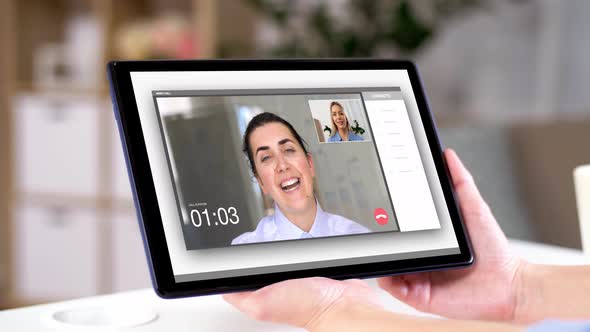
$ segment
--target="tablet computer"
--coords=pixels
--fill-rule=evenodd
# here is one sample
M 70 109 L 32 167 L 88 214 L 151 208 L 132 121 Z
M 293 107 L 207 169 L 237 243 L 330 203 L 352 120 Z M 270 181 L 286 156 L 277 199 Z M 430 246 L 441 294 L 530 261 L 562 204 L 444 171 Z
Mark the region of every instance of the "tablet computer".
M 416 67 L 409 61 L 377 60 L 332 60 L 231 60 L 110 62 L 108 71 L 115 114 L 126 157 L 136 208 L 155 289 L 160 296 L 168 298 L 255 289 L 284 279 L 317 276 L 339 279 L 372 277 L 470 265 L 473 257 L 443 158 L 435 126 Z

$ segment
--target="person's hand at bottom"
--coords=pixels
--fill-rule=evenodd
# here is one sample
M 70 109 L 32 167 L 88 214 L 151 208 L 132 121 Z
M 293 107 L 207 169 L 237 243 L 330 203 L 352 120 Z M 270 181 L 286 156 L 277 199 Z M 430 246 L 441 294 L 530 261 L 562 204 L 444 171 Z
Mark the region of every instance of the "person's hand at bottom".
M 252 292 L 248 292 L 227 294 L 223 296 L 225 300 L 246 314 L 258 320 L 282 323 L 313 330 L 321 323 L 324 317 L 337 308 L 353 304 L 377 309 L 381 307 L 378 301 L 376 293 L 363 281 L 356 279 L 338 281 L 326 278 L 316 277 L 315 278 L 297 279 L 289 280 L 277 283 Z
M 486 204 L 481 197 L 471 177 L 454 152 L 448 149 L 445 154 L 459 203 L 467 228 L 473 242 L 477 261 L 470 268 L 388 277 L 379 279 L 380 286 L 392 295 L 422 311 L 430 312 L 453 318 L 510 320 L 514 318 L 517 285 L 520 273 L 525 263 L 510 253 L 507 241 Z M 521 329 L 515 326 L 467 321 L 442 321 L 401 315 L 383 310 L 377 301 L 376 294 L 361 280 L 337 281 L 325 278 L 309 278 L 285 281 L 265 287 L 257 291 L 224 295 L 225 300 L 255 319 L 292 325 L 312 330 L 332 329 L 347 330 L 382 330 L 394 327 L 409 331 L 435 330 L 448 331 L 460 329 L 475 331 L 511 331 Z
M 519 282 L 526 263 L 513 255 L 509 248 L 507 239 L 501 230 L 488 206 L 481 196 L 470 174 L 463 165 L 454 151 L 447 149 L 444 154 L 450 172 L 459 206 L 475 252 L 475 261 L 472 266 L 465 268 L 380 278 L 379 285 L 392 295 L 421 311 L 430 312 L 451 318 L 511 321 L 515 320 Z
M 521 331 L 520 327 L 493 323 L 482 323 L 474 321 L 462 321 L 444 320 L 399 314 L 383 309 L 378 301 L 376 293 L 363 281 L 355 279 L 340 281 L 324 278 L 316 277 L 312 278 L 289 280 L 270 285 L 256 291 L 223 295 L 225 300 L 249 316 L 257 320 L 286 324 L 303 328 L 312 332 L 337 331 L 345 332 L 350 331 L 451 331 L 464 330 L 469 331 L 504 332 Z

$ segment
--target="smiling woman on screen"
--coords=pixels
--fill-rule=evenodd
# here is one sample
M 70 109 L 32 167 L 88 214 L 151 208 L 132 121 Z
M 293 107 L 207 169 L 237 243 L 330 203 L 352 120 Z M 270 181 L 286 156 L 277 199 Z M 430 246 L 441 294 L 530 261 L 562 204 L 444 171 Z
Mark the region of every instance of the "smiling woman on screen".
M 330 105 L 331 133 L 328 142 L 356 141 L 363 141 L 363 138 L 359 135 L 353 132 L 352 128 L 342 105 L 338 101 L 333 101 Z
M 331 236 L 364 233 L 370 232 L 367 228 L 343 217 L 323 211 L 316 199 L 314 191 L 313 182 L 315 175 L 314 162 L 311 154 L 307 150 L 303 140 L 290 123 L 273 113 L 264 112 L 254 117 L 249 123 L 244 135 L 243 151 L 247 155 L 250 167 L 264 194 L 270 196 L 275 203 L 274 214 L 262 218 L 254 231 L 242 234 L 232 241 L 232 245 L 241 244 Z

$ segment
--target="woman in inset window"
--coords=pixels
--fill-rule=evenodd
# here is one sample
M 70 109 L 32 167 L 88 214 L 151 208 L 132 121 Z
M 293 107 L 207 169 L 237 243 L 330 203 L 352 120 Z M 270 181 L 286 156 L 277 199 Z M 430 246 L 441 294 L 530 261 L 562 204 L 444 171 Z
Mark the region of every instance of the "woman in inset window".
M 353 132 L 353 131 L 343 107 L 339 102 L 333 101 L 330 105 L 331 131 L 330 136 L 327 142 L 357 141 L 363 141 L 364 139 L 359 135 Z

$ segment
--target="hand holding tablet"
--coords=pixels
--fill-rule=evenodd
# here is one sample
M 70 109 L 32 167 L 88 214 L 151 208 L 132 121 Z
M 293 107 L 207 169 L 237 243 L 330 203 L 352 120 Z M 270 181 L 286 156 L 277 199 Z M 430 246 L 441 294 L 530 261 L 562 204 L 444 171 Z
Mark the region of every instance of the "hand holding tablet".
M 470 268 L 420 273 L 379 278 L 379 285 L 393 296 L 421 311 L 456 319 L 510 321 L 516 318 L 516 299 L 524 262 L 511 253 L 508 243 L 487 205 L 481 197 L 470 175 L 453 151 L 447 150 L 445 154 L 466 225 L 474 242 L 474 250 L 478 257 L 478 263 Z M 361 330 L 376 331 L 393 329 L 412 331 L 434 330 L 449 321 L 417 319 L 382 310 L 375 291 L 359 280 L 338 281 L 322 278 L 306 278 L 286 281 L 268 286 L 258 291 L 224 295 L 226 300 L 245 313 L 263 320 L 293 325 L 312 331 L 321 330 L 322 325 L 326 330 L 351 331 Z M 470 330 L 477 330 L 476 327 L 484 328 L 486 324 L 482 322 L 481 326 L 471 326 Z M 459 329 L 456 321 L 448 324 L 455 324 L 455 329 Z
M 271 61 L 171 61 L 115 62 L 109 64 L 109 74 L 116 114 L 126 154 L 135 199 L 155 289 L 164 298 L 252 289 L 290 278 L 310 276 L 323 276 L 338 279 L 379 276 L 469 265 L 473 259 L 456 204 L 434 126 L 415 67 L 410 62 L 378 60 L 275 60 Z

